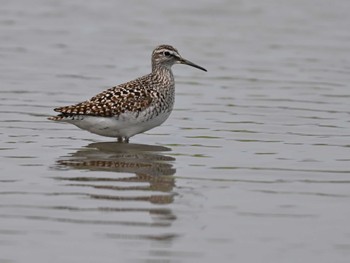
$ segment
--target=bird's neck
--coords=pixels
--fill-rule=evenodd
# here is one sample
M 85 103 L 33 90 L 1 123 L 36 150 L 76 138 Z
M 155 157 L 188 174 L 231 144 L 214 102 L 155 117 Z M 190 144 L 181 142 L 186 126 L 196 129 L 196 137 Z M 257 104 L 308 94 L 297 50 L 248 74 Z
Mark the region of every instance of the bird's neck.
M 172 67 L 154 65 L 152 67 L 152 76 L 161 82 L 168 83 L 174 83 L 174 78 L 171 68 Z

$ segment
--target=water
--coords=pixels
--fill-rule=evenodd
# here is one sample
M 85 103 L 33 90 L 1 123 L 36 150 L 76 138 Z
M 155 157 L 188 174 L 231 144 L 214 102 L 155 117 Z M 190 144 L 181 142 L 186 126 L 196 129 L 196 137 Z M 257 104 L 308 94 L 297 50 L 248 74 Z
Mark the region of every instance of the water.
M 349 119 L 350 109 L 350 32 L 349 1 L 278 1 L 194 1 L 185 3 L 158 1 L 46 1 L 42 0 L 16 1 L 2 0 L 0 11 L 0 110 L 1 114 L 0 237 L 0 262 L 259 262 L 349 262 L 350 258 L 350 123 Z M 70 125 L 59 124 L 46 120 L 54 107 L 75 103 L 92 96 L 106 88 L 148 73 L 150 69 L 150 56 L 154 47 L 165 42 L 174 45 L 184 57 L 208 69 L 207 73 L 182 65 L 173 67 L 177 85 L 175 110 L 165 125 L 132 138 L 129 145 L 117 145 L 112 139 L 96 136 Z

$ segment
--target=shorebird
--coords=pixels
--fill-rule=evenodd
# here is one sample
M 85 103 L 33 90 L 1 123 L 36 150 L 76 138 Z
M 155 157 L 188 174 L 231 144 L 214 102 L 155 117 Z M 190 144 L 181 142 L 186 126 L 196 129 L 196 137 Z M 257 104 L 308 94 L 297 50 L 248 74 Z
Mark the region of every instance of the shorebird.
M 74 105 L 60 107 L 53 109 L 60 114 L 47 119 L 51 120 L 71 123 L 82 129 L 98 135 L 117 138 L 119 142 L 129 142 L 129 138 L 137 134 L 144 132 L 160 125 L 168 118 L 173 109 L 175 93 L 175 83 L 173 74 L 171 68 L 174 64 L 185 64 L 199 69 L 207 72 L 207 70 L 183 58 L 179 53 L 177 49 L 169 45 L 160 45 L 153 50 L 152 57 L 152 72 L 149 74 L 128 82 L 115 86 L 96 95 L 90 99 Z

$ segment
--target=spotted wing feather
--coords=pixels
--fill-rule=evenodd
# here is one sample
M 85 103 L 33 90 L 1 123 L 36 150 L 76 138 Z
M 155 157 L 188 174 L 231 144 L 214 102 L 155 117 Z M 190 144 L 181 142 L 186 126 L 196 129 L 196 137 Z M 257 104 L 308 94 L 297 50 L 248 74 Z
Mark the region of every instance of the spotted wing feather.
M 142 79 L 130 82 L 109 89 L 93 97 L 89 100 L 74 105 L 61 107 L 54 109 L 56 112 L 60 112 L 61 114 L 52 118 L 57 120 L 64 117 L 78 115 L 85 115 L 107 117 L 117 116 L 127 111 L 139 112 L 150 106 L 153 100 L 152 95 L 147 90 L 143 88 L 145 84 L 142 83 Z

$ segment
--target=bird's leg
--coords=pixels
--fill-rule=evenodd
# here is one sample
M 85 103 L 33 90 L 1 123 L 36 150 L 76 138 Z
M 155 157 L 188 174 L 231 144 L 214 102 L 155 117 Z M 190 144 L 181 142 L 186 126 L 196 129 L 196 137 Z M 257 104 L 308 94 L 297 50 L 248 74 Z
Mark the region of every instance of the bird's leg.
M 117 137 L 117 142 L 120 143 L 129 143 L 129 138 L 127 137 Z

